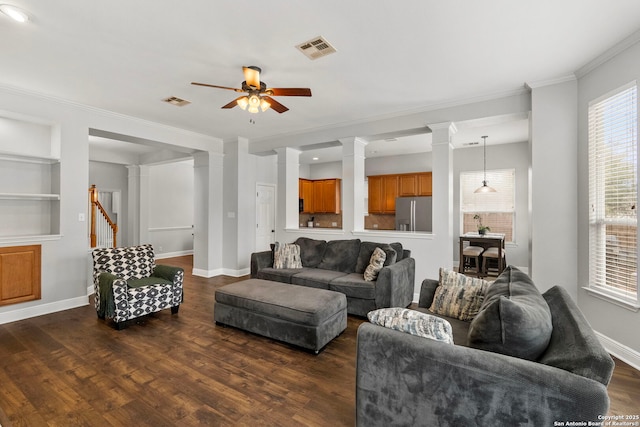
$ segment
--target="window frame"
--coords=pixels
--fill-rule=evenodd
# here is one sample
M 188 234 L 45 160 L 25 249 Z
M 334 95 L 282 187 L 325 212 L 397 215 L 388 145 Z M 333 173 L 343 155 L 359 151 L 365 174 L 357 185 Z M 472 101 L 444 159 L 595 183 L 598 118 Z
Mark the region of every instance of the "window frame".
M 640 247 L 638 243 L 640 235 L 637 220 L 637 206 L 639 187 L 638 151 L 639 147 L 637 133 L 640 121 L 637 82 L 634 80 L 603 95 L 588 102 L 587 119 L 588 153 L 588 238 L 589 254 L 588 261 L 589 267 L 588 286 L 584 288 L 591 294 L 633 311 L 640 309 L 640 279 L 637 274 L 640 257 Z M 635 217 L 622 217 L 607 213 L 606 191 L 607 179 L 612 177 L 606 172 L 612 165 L 610 160 L 605 159 L 604 151 L 611 146 L 605 140 L 607 135 L 622 130 L 631 134 L 631 142 L 626 141 L 613 147 L 618 150 L 630 147 L 635 157 L 635 206 Z M 609 236 L 607 236 L 607 227 L 616 225 L 635 227 L 635 296 L 632 290 L 620 290 L 614 285 L 607 285 L 607 269 L 615 269 L 614 261 L 608 259 Z M 604 130 L 604 104 L 616 97 L 621 95 L 632 89 L 630 105 L 620 107 L 629 108 L 635 115 L 635 121 L 630 117 L 625 117 L 625 121 L 631 120 L 633 124 L 629 127 L 609 127 Z M 623 247 L 631 249 L 633 245 Z

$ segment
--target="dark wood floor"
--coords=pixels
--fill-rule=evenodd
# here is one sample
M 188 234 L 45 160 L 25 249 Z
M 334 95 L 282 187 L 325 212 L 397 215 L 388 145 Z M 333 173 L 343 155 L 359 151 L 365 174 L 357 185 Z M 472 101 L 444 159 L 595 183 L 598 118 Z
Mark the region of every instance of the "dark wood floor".
M 240 279 L 227 277 L 206 279 L 191 276 L 191 256 L 160 261 L 185 267 L 185 300 L 178 315 L 172 316 L 169 310 L 154 314 L 119 332 L 97 318 L 92 305 L 0 326 L 0 423 L 1 427 L 20 426 L 239 426 L 353 426 L 354 422 L 356 330 L 363 319 L 349 317 L 347 330 L 317 356 L 277 342 L 231 328 L 216 326 L 213 321 L 214 289 Z M 611 414 L 637 414 L 640 397 L 640 373 L 618 361 L 610 388 Z

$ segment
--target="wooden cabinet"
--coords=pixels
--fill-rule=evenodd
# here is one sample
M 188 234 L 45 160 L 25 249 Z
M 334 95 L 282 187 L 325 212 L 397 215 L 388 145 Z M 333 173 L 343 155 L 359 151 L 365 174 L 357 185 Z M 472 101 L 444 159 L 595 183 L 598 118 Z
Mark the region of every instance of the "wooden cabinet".
M 0 306 L 19 303 L 29 301 L 41 299 L 41 245 L 30 245 L 32 246 L 8 247 L 0 248 Z
M 341 213 L 341 179 L 335 179 L 313 180 L 300 179 L 299 184 L 300 197 L 304 200 L 304 206 L 303 213 Z
M 381 175 L 379 176 L 368 176 L 368 209 L 369 213 L 395 213 L 395 199 L 398 195 L 398 175 Z
M 432 196 L 432 172 L 423 173 L 417 174 L 417 181 L 418 185 L 417 194 L 419 196 Z
M 383 213 L 383 176 L 368 176 L 368 213 Z
M 398 189 L 399 177 L 396 175 L 388 175 L 383 177 L 383 201 L 384 199 L 383 208 L 383 213 L 395 213 L 395 200 L 398 195 Z
M 369 213 L 378 214 L 395 214 L 395 200 L 397 197 L 432 196 L 432 172 L 419 173 L 395 174 L 371 176 L 368 177 L 368 209 Z
M 398 176 L 398 196 L 402 197 L 405 196 L 415 196 L 418 192 L 418 178 L 417 174 L 403 174 Z
M 304 179 L 299 179 L 299 198 L 303 199 L 303 213 L 313 213 L 314 193 L 314 183 L 312 180 Z

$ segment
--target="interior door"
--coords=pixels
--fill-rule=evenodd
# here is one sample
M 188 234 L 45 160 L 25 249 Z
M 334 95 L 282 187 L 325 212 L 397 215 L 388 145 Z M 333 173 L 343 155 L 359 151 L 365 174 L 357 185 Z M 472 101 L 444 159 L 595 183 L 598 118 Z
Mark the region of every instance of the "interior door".
M 256 194 L 257 194 L 256 205 L 256 221 L 257 225 L 256 232 L 256 251 L 270 250 L 270 244 L 275 242 L 275 186 L 266 184 L 258 184 Z

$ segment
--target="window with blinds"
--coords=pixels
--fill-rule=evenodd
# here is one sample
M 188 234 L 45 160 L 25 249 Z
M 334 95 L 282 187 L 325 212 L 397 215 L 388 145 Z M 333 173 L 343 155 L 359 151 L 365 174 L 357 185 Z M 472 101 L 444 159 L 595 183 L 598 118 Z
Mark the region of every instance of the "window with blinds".
M 637 169 L 637 125 L 638 121 L 637 102 L 637 86 L 634 82 L 590 102 L 588 111 L 589 139 L 589 260 L 590 267 L 589 286 L 617 298 L 632 302 L 638 301 L 637 270 L 638 249 L 637 242 L 637 186 L 638 182 Z
M 486 170 L 487 184 L 495 189 L 496 193 L 475 193 L 476 189 L 481 186 L 484 178 L 484 171 L 474 171 L 460 172 L 460 190 L 461 234 L 477 231 L 477 221 L 473 218 L 476 214 L 481 217 L 482 225 L 490 227 L 491 233 L 505 233 L 505 242 L 514 242 L 515 214 L 515 169 L 507 169 L 503 170 Z

